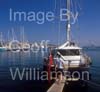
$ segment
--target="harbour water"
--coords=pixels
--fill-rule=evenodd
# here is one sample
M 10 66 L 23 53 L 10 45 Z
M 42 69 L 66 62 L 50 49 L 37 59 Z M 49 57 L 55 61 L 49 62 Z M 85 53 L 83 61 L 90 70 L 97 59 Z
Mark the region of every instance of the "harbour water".
M 64 92 L 100 92 L 100 60 L 99 62 L 100 58 L 100 49 L 86 49 L 84 50 L 87 55 L 91 57 L 92 63 L 92 64 L 89 71 L 90 71 L 91 77 L 91 78 L 90 82 L 91 80 L 90 84 L 86 84 L 88 85 L 84 88 L 85 87 L 81 88 L 83 87 L 78 87 L 80 86 L 75 84 L 74 86 L 74 84 L 68 87 L 69 86 L 65 87 Z
M 46 91 L 51 84 L 48 84 L 47 86 L 47 82 L 39 80 L 24 80 L 26 79 L 21 80 L 17 79 L 13 80 L 11 76 L 10 68 L 14 68 L 13 69 L 17 68 L 21 69 L 26 68 L 38 68 L 38 69 L 40 72 L 43 68 L 43 58 L 47 53 L 40 52 L 36 53 L 32 52 L 12 52 L 8 51 L 8 52 L 6 51 L 2 51 L 4 52 L 0 52 L 0 92 L 39 92 L 37 91 L 42 92 L 46 92 Z M 97 84 L 100 84 L 100 60 L 99 62 L 100 58 L 100 50 L 86 50 L 85 52 L 91 57 L 92 61 L 93 62 L 91 67 L 90 70 L 92 80 L 91 81 Z M 95 87 L 86 87 L 88 88 L 84 90 L 78 87 L 78 86 L 73 88 L 74 89 L 74 90 L 71 90 L 72 88 L 68 88 L 67 90 L 67 86 L 66 89 L 67 91 L 64 92 L 75 92 L 76 89 L 77 92 L 85 91 L 83 92 L 100 92 L 99 88 Z

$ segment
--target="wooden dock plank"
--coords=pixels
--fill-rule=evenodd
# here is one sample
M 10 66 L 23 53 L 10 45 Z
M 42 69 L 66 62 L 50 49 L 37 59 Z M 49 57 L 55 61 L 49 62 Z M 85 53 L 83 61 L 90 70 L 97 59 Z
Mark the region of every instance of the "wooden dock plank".
M 48 92 L 62 92 L 65 84 L 66 79 L 64 77 L 60 84 L 57 83 L 57 81 L 46 91 Z

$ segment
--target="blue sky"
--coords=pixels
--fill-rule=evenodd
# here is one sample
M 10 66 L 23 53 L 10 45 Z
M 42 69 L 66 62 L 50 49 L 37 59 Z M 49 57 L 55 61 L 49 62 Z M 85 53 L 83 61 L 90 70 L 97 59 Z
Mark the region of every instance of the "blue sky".
M 65 6 L 66 8 L 66 0 L 61 0 L 61 5 L 60 2 L 60 0 L 57 0 L 56 10 L 55 8 L 54 10 L 55 6 L 55 0 L 0 0 L 0 32 L 3 32 L 5 40 L 6 38 L 7 40 L 7 34 L 8 30 L 11 30 L 12 26 L 14 29 L 16 34 L 18 39 L 19 39 L 20 31 L 20 27 L 23 26 L 24 26 L 25 30 L 25 34 L 28 40 L 32 42 L 37 41 L 46 40 L 50 40 L 51 43 L 56 43 L 56 45 L 59 41 L 61 43 L 65 42 L 66 38 L 66 24 L 65 22 L 61 22 L 60 25 L 60 36 L 58 36 L 59 32 L 59 22 L 56 18 L 55 21 L 49 22 L 46 21 L 44 24 L 40 25 L 35 22 L 27 22 L 23 21 L 19 22 L 19 21 L 14 22 L 9 20 L 9 10 L 10 8 L 14 10 L 15 11 L 21 11 L 28 12 L 33 11 L 35 12 L 42 11 L 46 13 L 46 12 L 50 11 L 54 12 L 57 17 L 58 15 L 59 9 L 60 4 L 63 9 Z M 79 11 L 80 15 L 78 18 L 78 22 L 74 25 L 72 25 L 72 39 L 81 44 L 82 45 L 94 44 L 95 43 L 96 45 L 100 45 L 100 39 L 99 41 L 100 35 L 100 0 L 72 0 L 80 3 L 81 10 Z

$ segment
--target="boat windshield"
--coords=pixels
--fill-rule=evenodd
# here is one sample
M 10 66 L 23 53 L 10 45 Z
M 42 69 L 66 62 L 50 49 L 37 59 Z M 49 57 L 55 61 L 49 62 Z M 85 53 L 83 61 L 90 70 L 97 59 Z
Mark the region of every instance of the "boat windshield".
M 76 49 L 78 50 L 57 50 L 64 56 L 71 56 L 80 55 L 80 50 Z

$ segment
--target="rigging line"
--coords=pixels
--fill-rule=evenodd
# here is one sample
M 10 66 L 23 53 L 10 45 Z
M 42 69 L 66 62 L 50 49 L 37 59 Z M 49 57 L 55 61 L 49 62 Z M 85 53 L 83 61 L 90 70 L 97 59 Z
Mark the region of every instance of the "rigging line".
M 1 31 L 1 40 L 3 43 L 3 33 Z
M 56 14 L 57 4 L 56 0 L 54 0 L 54 10 L 53 8 L 54 14 L 54 21 L 56 18 Z M 56 21 L 52 22 L 55 23 L 55 22 Z
M 22 29 L 20 25 L 20 40 L 22 43 Z
M 73 9 L 74 5 L 72 0 L 71 1 L 71 8 L 72 6 L 71 10 L 74 14 L 74 7 Z
M 12 33 L 12 40 L 15 40 L 14 35 L 14 29 L 13 28 L 11 29 Z
M 71 4 L 71 12 L 74 13 L 74 4 L 72 0 L 70 0 Z M 71 34 L 70 34 L 72 38 L 71 38 L 73 41 L 73 35 L 71 31 Z M 71 30 L 72 30 L 72 29 L 71 28 Z
M 58 47 L 60 45 L 61 41 L 60 39 L 61 27 L 60 15 L 59 13 L 59 17 L 58 30 Z M 59 11 L 61 8 L 61 0 L 59 0 L 60 4 L 59 5 Z
M 11 40 L 10 34 L 10 30 L 8 30 L 8 35 L 7 33 L 8 41 L 9 43 Z
M 81 0 L 80 0 L 78 1 L 77 2 L 77 6 L 79 9 L 79 13 L 80 11 L 79 16 L 82 14 L 83 14 L 82 9 L 82 5 L 83 7 L 82 2 Z
M 23 36 L 22 40 L 23 38 L 23 43 L 25 43 L 25 37 L 24 26 L 22 26 L 22 38 Z
M 78 5 L 78 1 L 75 1 L 74 4 L 75 9 L 74 14 L 74 16 L 78 13 L 79 16 L 78 8 L 77 3 Z M 75 29 L 79 30 L 79 27 L 78 18 L 74 21 L 76 22 L 75 25 Z
M 54 5 L 55 3 L 54 8 L 54 13 L 56 10 L 56 6 L 57 8 L 56 2 L 57 4 L 56 0 L 55 0 Z
M 2 32 L 0 32 L 0 42 L 2 42 Z
M 56 0 L 54 0 L 53 7 L 52 11 L 54 12 L 54 21 L 52 21 L 51 25 L 51 29 L 49 30 L 53 30 L 55 33 L 56 27 L 56 21 L 55 23 L 56 19 L 56 12 L 57 6 L 56 2 L 57 4 Z
M 79 24 L 78 18 L 76 19 L 76 28 L 77 28 L 77 30 L 80 30 L 80 25 Z M 80 8 L 80 5 L 78 1 L 76 3 L 77 3 L 76 7 L 77 7 L 76 13 L 78 9 L 78 5 L 79 5 L 79 8 Z M 80 11 L 78 12 L 78 17 L 80 15 Z M 81 9 L 80 9 L 81 10 Z
M 14 31 L 15 37 L 15 39 L 18 40 L 17 37 L 17 35 Z
M 80 12 L 78 12 L 77 1 L 75 1 L 75 2 L 75 12 L 74 16 L 78 13 Z M 76 20 L 76 24 L 78 21 L 78 17 Z
M 14 28 L 12 28 L 12 32 L 13 40 L 17 40 L 16 34 L 15 33 Z
M 81 3 L 80 5 L 81 1 L 79 3 L 77 0 L 77 4 L 80 10 L 82 10 Z
M 16 40 L 14 29 L 13 30 L 13 39 Z
M 60 36 L 61 24 L 59 20 L 58 29 L 58 46 L 59 46 L 61 41 L 60 40 Z
M 0 32 L 0 45 L 3 46 L 3 43 L 2 38 L 3 40 L 2 36 L 2 32 Z
M 25 27 L 23 25 L 23 30 L 24 30 L 23 34 L 24 38 L 24 40 L 27 44 L 29 42 L 27 36 L 25 32 Z
M 77 5 L 77 1 L 75 1 L 74 5 L 75 3 L 75 15 L 78 11 L 76 10 L 78 10 Z

